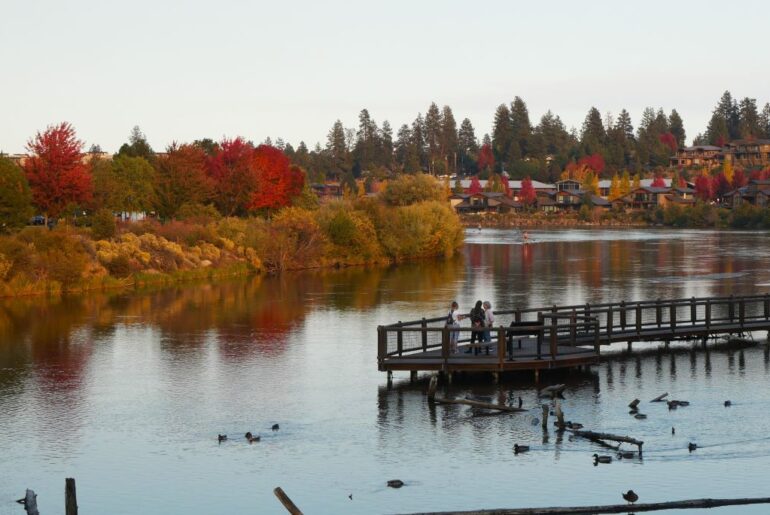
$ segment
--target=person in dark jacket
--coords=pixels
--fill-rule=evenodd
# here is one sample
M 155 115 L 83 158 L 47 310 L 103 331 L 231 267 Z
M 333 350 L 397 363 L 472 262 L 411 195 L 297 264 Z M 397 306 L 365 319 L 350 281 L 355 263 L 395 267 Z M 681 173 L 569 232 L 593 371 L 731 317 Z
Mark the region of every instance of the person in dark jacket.
M 471 321 L 471 327 L 474 329 L 479 329 L 479 331 L 472 331 L 470 343 L 472 345 L 476 343 L 476 341 L 481 342 L 483 333 L 482 331 L 485 318 L 485 316 L 481 300 L 478 300 L 468 316 Z M 474 351 L 476 355 L 480 353 L 480 349 L 476 348 L 475 349 L 469 348 L 465 353 L 470 353 Z

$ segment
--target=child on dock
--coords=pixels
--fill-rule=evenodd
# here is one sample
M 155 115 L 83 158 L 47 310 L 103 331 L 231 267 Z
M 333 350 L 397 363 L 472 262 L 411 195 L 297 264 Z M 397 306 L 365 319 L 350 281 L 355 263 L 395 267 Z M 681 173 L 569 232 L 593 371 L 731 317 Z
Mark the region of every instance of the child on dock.
M 459 307 L 458 302 L 454 301 L 450 305 L 450 310 L 447 316 L 446 327 L 451 328 L 459 328 L 460 326 L 459 322 L 463 317 L 463 315 L 455 314 Z M 457 344 L 459 337 L 459 331 L 453 329 L 449 334 L 449 338 L 450 354 L 458 353 Z

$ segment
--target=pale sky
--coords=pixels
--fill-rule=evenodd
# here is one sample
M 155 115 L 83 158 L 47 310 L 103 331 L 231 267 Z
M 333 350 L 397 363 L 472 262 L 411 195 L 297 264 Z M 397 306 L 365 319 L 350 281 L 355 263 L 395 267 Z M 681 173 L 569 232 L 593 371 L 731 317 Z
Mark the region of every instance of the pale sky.
M 704 129 L 713 107 L 726 88 L 737 97 L 755 97 L 760 107 L 770 100 L 770 51 L 767 36 L 770 1 L 745 1 L 735 5 L 722 1 L 548 1 L 534 2 L 388 1 L 217 1 L 3 0 L 0 9 L 0 150 L 11 153 L 23 152 L 27 140 L 37 131 L 59 121 L 71 121 L 86 144 L 99 143 L 106 151 L 115 152 L 137 124 L 157 151 L 174 141 L 242 136 L 255 141 L 281 137 L 295 146 L 303 139 L 311 149 L 318 140 L 324 145 L 328 130 L 337 117 L 347 126 L 357 125 L 358 112 L 365 106 L 379 125 L 386 118 L 395 129 L 410 122 L 432 102 L 451 105 L 457 121 L 469 116 L 479 138 L 490 131 L 495 107 L 519 94 L 527 103 L 533 125 L 548 108 L 579 129 L 590 106 L 615 114 L 626 107 L 636 128 L 644 106 L 676 108 L 684 119 L 688 141 Z

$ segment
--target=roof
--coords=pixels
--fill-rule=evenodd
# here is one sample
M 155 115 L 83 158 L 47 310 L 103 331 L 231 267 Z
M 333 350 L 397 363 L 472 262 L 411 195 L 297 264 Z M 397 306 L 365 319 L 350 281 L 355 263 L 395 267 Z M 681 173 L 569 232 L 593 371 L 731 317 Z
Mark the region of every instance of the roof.
M 770 139 L 738 139 L 730 142 L 725 146 L 732 146 L 753 145 L 770 145 Z
M 611 180 L 603 179 L 605 180 L 600 180 L 598 186 L 600 189 L 607 188 L 611 188 Z M 640 180 L 640 187 L 650 187 L 655 179 L 644 179 Z M 671 187 L 672 183 L 671 179 L 665 178 L 663 180 L 667 187 Z
M 591 194 L 590 199 L 591 203 L 595 206 L 602 207 L 609 207 L 613 204 L 607 200 L 603 198 L 596 195 Z
M 555 185 L 539 182 L 541 181 L 532 180 L 532 184 L 534 189 L 555 189 Z M 509 187 L 512 189 L 521 189 L 522 180 L 509 180 Z M 460 182 L 462 187 L 465 189 L 469 188 L 471 183 L 471 179 L 462 179 Z M 480 185 L 481 184 L 482 188 L 486 187 L 488 180 L 479 180 Z
M 698 145 L 696 146 L 684 147 L 679 149 L 679 151 L 688 151 L 690 152 L 699 150 L 706 151 L 721 151 L 722 147 L 710 145 Z
M 695 189 L 687 187 L 675 187 L 674 190 L 680 193 L 686 194 L 690 193 L 694 194 L 695 193 Z

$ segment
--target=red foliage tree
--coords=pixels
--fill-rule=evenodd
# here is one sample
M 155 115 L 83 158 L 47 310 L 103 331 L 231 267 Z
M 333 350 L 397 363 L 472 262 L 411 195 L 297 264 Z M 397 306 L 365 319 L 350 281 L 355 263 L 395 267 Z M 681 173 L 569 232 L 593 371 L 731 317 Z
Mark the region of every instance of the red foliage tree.
M 501 175 L 501 184 L 502 184 L 505 196 L 510 198 L 512 196 L 512 192 L 511 190 L 509 181 L 507 176 L 505 175 Z
M 253 193 L 257 190 L 259 179 L 254 160 L 254 149 L 252 145 L 245 142 L 240 136 L 232 140 L 224 139 L 207 162 L 207 173 L 212 182 L 213 190 L 213 199 L 218 209 L 223 215 L 230 216 L 243 213 L 247 210 L 252 198 Z
M 33 155 L 23 165 L 32 192 L 34 204 L 47 216 L 58 217 L 69 204 L 86 204 L 92 200 L 92 182 L 89 168 L 83 164 L 81 151 L 84 144 L 76 136 L 74 128 L 66 121 L 58 125 L 50 126 L 42 133 L 38 132 L 35 137 L 28 141 L 27 148 Z
M 767 169 L 759 170 L 755 170 L 751 172 L 750 176 L 750 180 L 767 180 L 770 176 L 770 168 L 765 168 Z
M 526 177 L 526 178 L 522 180 L 521 186 L 521 190 L 519 194 L 519 198 L 522 203 L 527 206 L 530 206 L 534 204 L 536 200 L 536 193 L 533 186 L 532 181 L 530 177 Z
M 675 136 L 670 132 L 666 132 L 659 135 L 659 141 L 671 150 L 671 152 L 675 152 L 678 148 L 678 144 Z
M 253 162 L 258 174 L 258 186 L 252 194 L 247 208 L 252 209 L 276 209 L 289 205 L 292 198 L 296 196 L 301 192 L 304 185 L 304 175 L 299 167 L 291 166 L 288 158 L 280 149 L 266 145 L 261 145 L 254 150 Z
M 727 193 L 732 190 L 730 182 L 727 179 L 723 172 L 712 179 L 712 187 L 713 195 L 717 198 L 721 200 L 724 196 Z
M 158 210 L 161 217 L 166 218 L 174 217 L 179 207 L 186 203 L 204 203 L 210 199 L 212 188 L 212 182 L 206 172 L 207 155 L 200 146 L 187 144 L 179 145 L 173 143 L 167 150 L 166 154 L 158 157 L 157 164 L 158 171 L 155 188 L 158 199 Z
M 662 176 L 658 175 L 654 178 L 654 179 L 651 184 L 651 187 L 659 188 L 663 188 L 666 187 L 666 183 Z
M 602 155 L 598 153 L 595 153 L 590 155 L 582 157 L 578 162 L 578 166 L 585 166 L 589 168 L 594 171 L 597 175 L 601 173 L 605 168 L 605 161 Z
M 714 196 L 713 184 L 711 178 L 707 176 L 703 175 L 699 175 L 695 180 L 695 194 L 698 198 L 702 200 L 707 201 L 713 200 Z
M 494 168 L 495 162 L 494 155 L 491 148 L 490 144 L 485 144 L 480 148 L 477 164 L 479 170 L 482 171 L 487 168 L 492 169 Z
M 472 195 L 474 194 L 481 193 L 482 191 L 482 187 L 478 178 L 478 176 L 473 176 L 469 187 L 467 191 L 467 193 Z
M 680 173 L 677 176 L 677 183 L 678 187 L 682 188 L 686 188 L 687 187 L 687 183 L 680 171 Z

